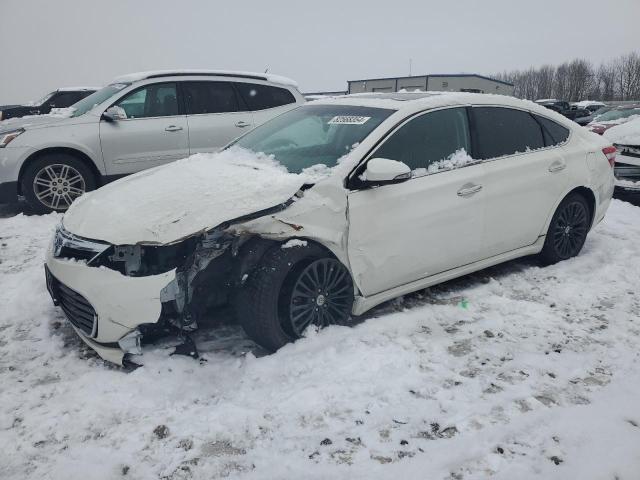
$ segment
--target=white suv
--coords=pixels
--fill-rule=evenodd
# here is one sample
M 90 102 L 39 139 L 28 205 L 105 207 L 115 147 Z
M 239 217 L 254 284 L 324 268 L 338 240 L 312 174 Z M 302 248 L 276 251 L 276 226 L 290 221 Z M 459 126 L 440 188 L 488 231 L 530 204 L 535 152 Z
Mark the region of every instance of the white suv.
M 464 93 L 367 94 L 315 101 L 280 116 L 244 135 L 221 153 L 195 156 L 115 182 L 78 199 L 65 215 L 47 257 L 47 283 L 55 304 L 60 305 L 79 335 L 104 358 L 121 364 L 126 353 L 139 353 L 140 338 L 160 326 L 190 331 L 211 316 L 210 309 L 230 303 L 250 337 L 272 351 L 299 337 L 309 325 L 349 324 L 349 319 L 391 298 L 521 256 L 539 254 L 544 262 L 556 262 L 579 254 L 589 230 L 604 217 L 613 193 L 615 149 L 600 137 L 542 106 L 504 96 Z
M 159 71 L 127 75 L 116 79 L 109 85 L 76 103 L 66 116 L 45 116 L 17 121 L 0 122 L 0 203 L 14 201 L 21 194 L 36 212 L 65 211 L 75 198 L 116 178 L 182 158 L 194 153 L 215 151 L 246 131 L 305 102 L 294 81 L 276 75 L 218 71 Z

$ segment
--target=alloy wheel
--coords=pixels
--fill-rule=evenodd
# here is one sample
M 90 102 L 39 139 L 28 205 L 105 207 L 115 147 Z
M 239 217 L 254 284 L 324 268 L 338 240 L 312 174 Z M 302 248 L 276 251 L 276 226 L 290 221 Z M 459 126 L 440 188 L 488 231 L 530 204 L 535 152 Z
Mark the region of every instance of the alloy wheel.
M 577 201 L 569 203 L 559 212 L 553 234 L 553 240 L 555 249 L 562 258 L 569 258 L 578 254 L 584 242 L 588 228 L 588 216 L 587 211 L 583 203 Z
M 343 323 L 349 318 L 353 301 L 353 285 L 348 271 L 339 261 L 329 258 L 323 258 L 312 262 L 302 269 L 297 276 L 292 286 L 285 321 L 289 325 L 283 325 L 287 331 L 291 331 L 298 338 L 310 324 L 321 327 Z
M 56 210 L 66 210 L 72 203 L 75 199 L 85 193 L 86 189 L 85 179 L 78 170 L 67 164 L 52 164 L 44 167 L 37 172 L 34 178 L 33 185 L 33 190 L 38 200 L 46 207 Z

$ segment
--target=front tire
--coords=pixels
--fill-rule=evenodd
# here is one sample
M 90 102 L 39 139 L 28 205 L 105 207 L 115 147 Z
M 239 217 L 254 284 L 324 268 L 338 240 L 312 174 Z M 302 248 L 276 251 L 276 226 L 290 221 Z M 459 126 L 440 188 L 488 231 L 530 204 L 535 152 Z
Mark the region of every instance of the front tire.
M 354 299 L 353 281 L 347 268 L 334 257 L 317 245 L 286 248 L 276 247 L 267 252 L 239 292 L 236 301 L 236 311 L 240 322 L 248 335 L 258 344 L 271 351 L 276 351 L 284 345 L 301 337 L 307 326 L 314 325 L 321 328 L 333 324 L 348 324 Z
M 578 255 L 584 245 L 591 222 L 591 215 L 589 205 L 582 195 L 575 193 L 569 195 L 561 202 L 552 218 L 540 256 L 543 263 L 549 265 Z
M 93 173 L 87 165 L 76 157 L 63 153 L 54 153 L 41 156 L 28 166 L 21 181 L 22 192 L 30 208 L 36 213 L 62 212 L 66 211 L 74 200 L 83 194 L 96 188 L 96 181 Z

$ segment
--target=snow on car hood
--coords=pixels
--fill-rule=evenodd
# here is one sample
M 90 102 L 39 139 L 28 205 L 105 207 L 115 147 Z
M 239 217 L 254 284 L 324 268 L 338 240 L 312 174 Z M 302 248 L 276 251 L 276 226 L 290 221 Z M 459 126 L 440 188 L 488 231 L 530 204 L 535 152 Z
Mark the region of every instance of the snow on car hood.
M 214 227 L 224 222 L 279 205 L 289 200 L 303 184 L 314 180 L 309 175 L 288 173 L 285 168 L 270 157 L 235 147 L 216 154 L 197 154 L 167 165 L 140 172 L 105 186 L 96 191 L 84 195 L 74 202 L 65 215 L 63 221 L 64 228 L 76 235 L 120 245 L 143 243 L 154 244 L 166 244 Z
M 9 131 L 21 128 L 28 128 L 45 126 L 62 122 L 69 119 L 74 110 L 66 109 L 55 109 L 56 112 L 40 115 L 29 115 L 0 121 L 0 132 Z M 78 121 L 78 118 L 73 120 Z
M 626 123 L 621 124 L 611 128 L 604 132 L 603 136 L 612 142 L 622 145 L 640 145 L 640 117 Z

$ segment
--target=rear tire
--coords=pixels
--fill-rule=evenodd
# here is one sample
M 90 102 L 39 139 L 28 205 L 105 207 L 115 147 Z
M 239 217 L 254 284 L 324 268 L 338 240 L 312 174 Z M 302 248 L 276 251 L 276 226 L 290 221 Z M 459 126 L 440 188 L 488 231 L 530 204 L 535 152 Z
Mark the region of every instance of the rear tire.
M 577 193 L 572 193 L 561 202 L 551 220 L 543 248 L 540 254 L 540 258 L 543 264 L 549 265 L 578 255 L 583 246 L 591 224 L 591 214 L 589 205 L 583 196 Z
M 268 251 L 258 265 L 250 275 L 235 299 L 237 316 L 246 333 L 258 344 L 271 351 L 275 351 L 286 344 L 299 338 L 307 327 L 312 324 L 321 327 L 333 324 L 348 324 L 354 299 L 353 281 L 346 267 L 334 257 L 316 244 L 302 247 L 282 248 L 278 246 Z
M 30 208 L 36 213 L 62 212 L 66 211 L 74 200 L 83 194 L 96 188 L 96 179 L 90 168 L 82 161 L 71 155 L 63 153 L 50 153 L 42 156 L 30 164 L 25 171 L 21 180 L 21 190 Z

